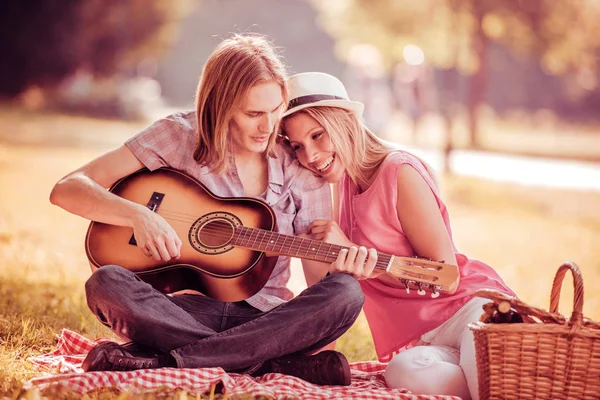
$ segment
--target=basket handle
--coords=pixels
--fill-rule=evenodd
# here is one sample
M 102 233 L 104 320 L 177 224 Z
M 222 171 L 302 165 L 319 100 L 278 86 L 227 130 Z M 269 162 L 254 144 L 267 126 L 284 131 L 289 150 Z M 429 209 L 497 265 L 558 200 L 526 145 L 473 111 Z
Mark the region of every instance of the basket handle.
M 583 296 L 584 292 L 583 287 L 583 280 L 581 272 L 578 266 L 572 262 L 566 262 L 560 266 L 555 276 L 551 292 L 550 306 L 549 313 L 558 313 L 558 307 L 563 280 L 568 270 L 573 274 L 574 294 L 574 298 L 573 311 L 569 320 L 569 324 L 571 328 L 570 336 L 577 334 L 583 325 Z

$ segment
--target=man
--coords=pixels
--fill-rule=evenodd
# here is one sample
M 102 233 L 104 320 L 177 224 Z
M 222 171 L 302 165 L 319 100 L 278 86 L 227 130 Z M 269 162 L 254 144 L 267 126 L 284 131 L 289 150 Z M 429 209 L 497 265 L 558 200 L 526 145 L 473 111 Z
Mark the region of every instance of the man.
M 183 240 L 163 218 L 144 206 L 119 197 L 106 190 L 115 181 L 144 167 L 152 170 L 167 166 L 183 171 L 205 184 L 214 194 L 224 197 L 256 197 L 264 199 L 275 210 L 279 232 L 286 234 L 303 234 L 313 219 L 328 219 L 332 216 L 329 186 L 301 167 L 275 142 L 280 116 L 286 105 L 285 68 L 271 44 L 262 37 L 236 35 L 221 43 L 208 59 L 200 79 L 195 112 L 177 113 L 158 121 L 129 140 L 122 146 L 103 155 L 62 178 L 52 190 L 50 201 L 70 212 L 95 221 L 132 228 L 138 247 L 149 257 L 165 261 L 179 257 Z M 97 345 L 83 361 L 85 371 L 170 367 L 221 367 L 228 371 L 249 373 L 255 375 L 271 372 L 290 374 L 316 384 L 348 385 L 350 381 L 348 362 L 342 354 L 330 350 L 310 355 L 336 339 L 350 327 L 360 312 L 364 298 L 355 277 L 336 272 L 311 286 L 295 298 L 285 286 L 290 276 L 288 257 L 280 257 L 265 287 L 246 301 L 226 303 L 201 295 L 163 295 L 125 268 L 112 265 L 104 266 L 95 271 L 86 283 L 87 304 L 101 322 L 119 335 L 133 341 L 125 346 L 110 342 Z M 305 271 L 316 268 L 304 261 Z

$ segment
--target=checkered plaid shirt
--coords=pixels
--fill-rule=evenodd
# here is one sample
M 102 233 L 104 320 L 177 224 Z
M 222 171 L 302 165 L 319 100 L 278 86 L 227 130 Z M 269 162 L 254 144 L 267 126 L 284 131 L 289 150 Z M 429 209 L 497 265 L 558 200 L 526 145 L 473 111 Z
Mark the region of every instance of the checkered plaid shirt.
M 246 197 L 232 155 L 226 171 L 221 175 L 212 174 L 207 167 L 200 166 L 192 157 L 197 141 L 197 130 L 196 113 L 192 111 L 173 114 L 156 122 L 124 143 L 142 163 L 151 171 L 161 167 L 170 167 L 184 172 L 200 181 L 215 195 L 223 197 Z M 262 199 L 272 207 L 276 215 L 279 232 L 283 234 L 303 234 L 314 219 L 332 219 L 330 186 L 301 167 L 295 159 L 282 148 L 276 147 L 277 158 L 268 158 L 268 187 Z M 292 298 L 293 294 L 286 286 L 290 277 L 290 257 L 280 256 L 271 276 L 264 288 L 246 301 L 258 310 L 267 311 Z

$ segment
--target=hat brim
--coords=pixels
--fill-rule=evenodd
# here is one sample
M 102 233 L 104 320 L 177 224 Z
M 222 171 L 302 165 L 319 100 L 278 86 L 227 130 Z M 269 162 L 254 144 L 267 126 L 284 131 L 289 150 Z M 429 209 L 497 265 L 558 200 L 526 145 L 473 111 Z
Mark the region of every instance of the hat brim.
M 287 110 L 283 113 L 282 118 L 286 117 L 303 109 L 311 107 L 333 107 L 342 108 L 354 112 L 357 116 L 357 117 L 361 118 L 364 110 L 364 105 L 359 102 L 350 101 L 346 100 L 322 100 L 316 102 L 300 105 Z

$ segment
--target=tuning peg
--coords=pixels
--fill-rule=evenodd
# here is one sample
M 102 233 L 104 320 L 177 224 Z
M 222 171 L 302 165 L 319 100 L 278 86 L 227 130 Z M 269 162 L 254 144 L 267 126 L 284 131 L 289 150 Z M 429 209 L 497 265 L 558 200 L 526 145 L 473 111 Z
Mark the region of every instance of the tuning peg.
M 417 293 L 422 296 L 426 294 L 426 292 L 423 288 L 422 283 L 418 283 L 418 288 Z
M 411 294 L 410 293 L 409 281 L 406 279 L 400 279 L 400 281 L 404 284 L 405 288 L 407 294 Z
M 432 289 L 431 298 L 435 298 L 439 297 L 440 293 L 437 291 L 437 287 L 436 286 L 432 286 Z

